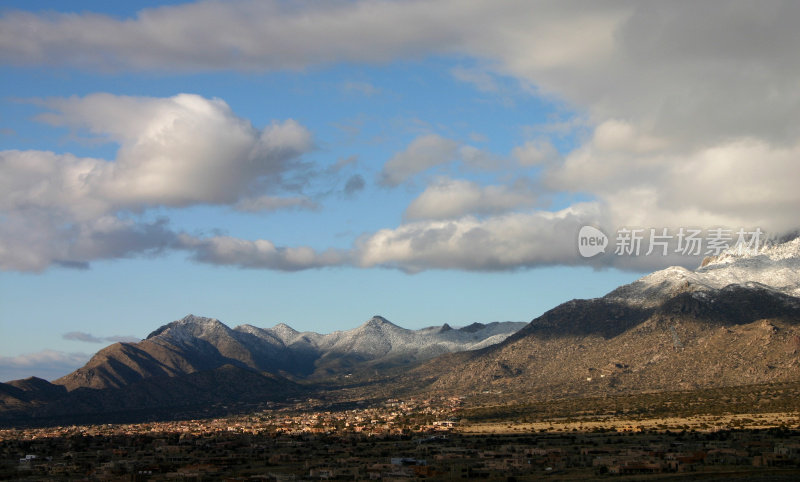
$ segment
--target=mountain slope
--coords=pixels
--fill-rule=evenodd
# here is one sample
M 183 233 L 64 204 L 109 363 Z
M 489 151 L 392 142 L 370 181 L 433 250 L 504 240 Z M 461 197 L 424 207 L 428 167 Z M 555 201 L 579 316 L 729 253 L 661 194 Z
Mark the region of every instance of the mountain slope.
M 395 397 L 400 393 L 434 392 L 451 395 L 475 395 L 471 400 L 497 402 L 499 392 L 505 401 L 613 395 L 635 392 L 680 390 L 800 380 L 800 238 L 751 255 L 728 251 L 693 271 L 674 267 L 652 273 L 601 298 L 569 301 L 526 323 L 473 324 L 459 329 L 446 325 L 409 331 L 377 315 L 355 329 L 324 334 L 297 331 L 282 323 L 269 329 L 246 325 L 230 328 L 218 320 L 191 315 L 160 327 L 139 343 L 118 343 L 101 350 L 85 366 L 51 384 L 43 380 L 29 379 L 0 384 L 0 420 L 59 420 L 66 416 L 127 416 L 135 412 L 167 416 L 240 401 L 283 400 L 317 391 L 326 397 L 353 398 Z M 314 381 L 299 385 L 290 379 Z
M 510 398 L 549 398 L 571 396 L 589 396 L 638 391 L 691 389 L 800 379 L 800 299 L 796 295 L 800 286 L 800 238 L 751 256 L 727 252 L 694 271 L 677 268 L 668 268 L 616 289 L 602 298 L 570 301 L 547 312 L 501 343 L 479 351 L 446 356 L 417 368 L 408 379 L 433 381 L 427 389 L 454 393 L 504 392 Z
M 83 367 L 55 381 L 71 391 L 80 388 L 119 388 L 152 377 L 174 377 L 214 369 L 226 364 L 262 372 L 282 373 L 293 377 L 324 376 L 353 370 L 371 363 L 402 364 L 431 358 L 441 354 L 478 348 L 501 341 L 526 324 L 507 322 L 473 326 L 469 331 L 435 328 L 408 331 L 379 316 L 374 317 L 351 331 L 337 331 L 326 335 L 310 332 L 301 333 L 283 324 L 267 329 L 244 325 L 232 329 L 215 319 L 189 315 L 181 319 L 160 327 L 140 343 L 116 343 L 100 351 Z
M 302 388 L 281 377 L 231 365 L 224 365 L 217 368 L 175 377 L 155 376 L 133 382 L 120 388 L 94 389 L 80 388 L 67 392 L 64 387 L 40 380 L 49 386 L 44 389 L 61 391 L 58 397 L 48 399 L 45 404 L 37 394 L 28 394 L 14 386 L 15 382 L 0 385 L 0 403 L 5 401 L 4 395 L 9 387 L 23 393 L 17 399 L 17 403 L 7 403 L 0 412 L 0 424 L 25 424 L 46 425 L 51 424 L 124 422 L 153 419 L 169 419 L 177 416 L 194 418 L 214 414 L 221 415 L 225 413 L 225 408 L 219 405 L 246 404 L 254 406 L 267 401 L 281 401 L 304 392 Z
M 744 285 L 749 284 L 762 285 L 792 296 L 800 296 L 800 237 L 787 242 L 766 247 L 755 253 L 739 253 L 736 248 L 732 248 L 713 258 L 707 258 L 699 268 L 693 271 L 680 267 L 672 267 L 652 273 L 631 284 L 620 287 L 610 293 L 605 297 L 625 304 L 643 306 L 656 306 L 669 297 L 684 291 L 701 292 L 711 292 L 729 285 Z
M 355 370 L 404 366 L 439 354 L 482 346 L 494 340 L 500 341 L 526 324 L 510 322 L 472 325 L 463 331 L 445 326 L 408 331 L 380 317 L 374 317 L 355 329 L 327 334 L 301 333 L 283 324 L 267 329 L 244 325 L 232 329 L 217 320 L 189 315 L 183 319 L 161 326 L 140 343 L 116 343 L 101 350 L 83 367 L 53 382 L 33 378 L 0 384 L 0 424 L 38 424 L 92 421 L 113 421 L 207 415 L 212 408 L 241 404 L 258 404 L 266 400 L 280 401 L 308 393 L 314 386 L 301 386 L 276 372 L 302 377 L 349 373 Z

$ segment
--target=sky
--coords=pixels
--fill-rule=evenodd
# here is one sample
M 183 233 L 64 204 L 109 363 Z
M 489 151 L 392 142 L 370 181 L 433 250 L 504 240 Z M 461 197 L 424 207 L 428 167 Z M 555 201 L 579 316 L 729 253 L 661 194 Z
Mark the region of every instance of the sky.
M 568 299 L 597 297 L 648 272 L 675 264 L 693 268 L 720 246 L 798 231 L 800 128 L 800 3 L 772 1 L 641 2 L 624 1 L 562 2 L 454 0 L 288 2 L 235 0 L 195 2 L 5 1 L 0 12 L 0 381 L 35 375 L 52 380 L 80 366 L 110 342 L 140 340 L 161 325 L 190 314 L 218 318 L 231 327 L 246 323 L 266 327 L 281 323 L 318 332 L 351 329 L 378 314 L 406 328 L 511 320 L 528 321 Z M 585 226 L 602 245 L 589 253 L 580 247 Z M 687 249 L 690 233 L 702 243 Z

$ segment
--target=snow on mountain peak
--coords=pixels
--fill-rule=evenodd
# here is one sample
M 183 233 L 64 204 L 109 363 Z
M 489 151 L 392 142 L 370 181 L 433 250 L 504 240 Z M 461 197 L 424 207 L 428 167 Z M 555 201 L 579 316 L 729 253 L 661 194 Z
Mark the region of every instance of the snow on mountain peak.
M 174 329 L 179 327 L 183 327 L 195 332 L 206 333 L 222 329 L 227 331 L 229 328 L 217 319 L 213 318 L 201 317 L 190 314 L 180 320 L 177 321 L 170 324 L 170 329 Z
M 233 328 L 234 331 L 255 335 L 260 335 L 263 330 L 264 329 L 248 324 L 242 324 L 244 325 L 239 325 Z
M 274 326 L 266 330 L 279 339 L 286 345 L 290 344 L 300 333 L 296 330 L 288 325 L 284 323 L 279 323 Z
M 376 315 L 362 325 L 362 326 L 379 327 L 389 327 L 400 328 L 394 324 L 389 321 L 382 316 Z
M 725 250 L 717 256 L 705 259 L 701 267 L 713 266 L 741 262 L 745 260 L 778 261 L 790 259 L 800 259 L 800 236 L 782 243 L 772 243 L 768 241 L 758 249 L 749 249 L 742 245 L 733 246 Z
M 750 283 L 757 283 L 793 296 L 800 296 L 800 237 L 783 243 L 766 245 L 755 252 L 736 247 L 730 248 L 714 258 L 707 259 L 699 269 L 691 271 L 681 267 L 673 266 L 650 274 L 628 285 L 623 286 L 609 293 L 606 297 L 623 301 L 633 305 L 648 306 L 657 304 L 661 301 L 682 291 L 704 291 L 721 289 L 729 285 L 746 285 Z
M 729 284 L 743 284 L 747 282 L 756 282 L 777 289 L 794 296 L 800 295 L 800 238 L 796 238 L 788 242 L 767 246 L 756 253 L 738 252 L 733 248 L 696 270 L 697 274 L 703 278 L 705 282 L 716 288 L 721 288 Z
M 157 344 L 168 344 L 195 349 L 206 345 L 197 341 L 202 340 L 227 353 L 232 350 L 240 355 L 252 348 L 262 356 L 268 352 L 278 357 L 290 356 L 289 352 L 301 353 L 306 357 L 323 357 L 327 359 L 341 355 L 361 357 L 365 360 L 373 360 L 386 356 L 402 355 L 423 359 L 444 353 L 481 348 L 501 341 L 522 327 L 526 323 L 493 323 L 486 325 L 474 324 L 468 329 L 454 329 L 446 324 L 440 327 L 411 330 L 398 326 L 381 316 L 374 316 L 355 329 L 324 334 L 312 332 L 300 332 L 283 323 L 267 329 L 245 324 L 231 329 L 217 319 L 189 315 L 181 319 L 163 326 L 147 337 Z M 248 363 L 258 363 L 248 358 Z
M 183 318 L 172 322 L 161 327 L 148 335 L 147 339 L 160 338 L 179 344 L 190 343 L 195 339 L 206 339 L 215 338 L 228 333 L 231 329 L 217 319 L 213 318 L 201 317 L 190 314 Z
M 369 320 L 364 324 L 381 325 L 389 325 L 396 326 L 388 320 L 382 316 L 378 315 L 375 315 Z
M 183 318 L 173 323 L 178 324 L 186 324 L 207 325 L 222 324 L 218 319 L 198 316 L 192 314 L 188 314 Z

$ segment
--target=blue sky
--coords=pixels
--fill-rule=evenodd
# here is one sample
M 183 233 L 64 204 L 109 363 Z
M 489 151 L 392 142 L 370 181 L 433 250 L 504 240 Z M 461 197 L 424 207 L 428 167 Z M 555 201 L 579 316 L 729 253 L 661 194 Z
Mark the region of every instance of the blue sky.
M 702 256 L 579 256 L 576 237 L 581 225 L 597 225 L 612 238 L 619 227 L 762 229 L 774 235 L 796 230 L 800 95 L 795 4 L 742 2 L 720 17 L 712 1 L 699 6 L 641 5 L 634 2 L 550 3 L 504 1 L 202 2 L 152 2 L 5 2 L 0 13 L 0 372 L 2 380 L 34 375 L 52 378 L 65 374 L 111 341 L 140 339 L 159 326 L 189 313 L 215 317 L 230 325 L 287 323 L 297 329 L 324 332 L 353 328 L 377 313 L 405 327 L 530 319 L 567 299 L 599 296 L 650 271 L 673 264 L 695 266 Z

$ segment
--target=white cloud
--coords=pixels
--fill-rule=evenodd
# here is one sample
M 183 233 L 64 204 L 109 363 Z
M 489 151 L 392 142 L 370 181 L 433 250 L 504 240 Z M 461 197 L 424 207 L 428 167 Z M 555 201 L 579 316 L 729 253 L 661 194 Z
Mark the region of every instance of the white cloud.
M 39 352 L 10 357 L 6 356 L 0 356 L 0 380 L 7 381 L 26 378 L 31 376 L 35 376 L 48 380 L 59 378 L 84 365 L 90 359 L 91 355 L 83 353 L 68 353 L 51 350 L 44 350 Z
M 545 138 L 524 144 L 511 153 L 521 164 L 545 167 L 545 187 L 596 199 L 595 223 L 662 227 L 696 225 L 756 226 L 775 231 L 797 229 L 796 217 L 800 116 L 800 30 L 796 26 L 800 5 L 795 2 L 627 2 L 446 1 L 297 3 L 243 1 L 198 3 L 143 10 L 136 18 L 124 21 L 98 15 L 5 13 L 0 20 L 0 59 L 18 64 L 86 66 L 103 70 L 126 69 L 191 70 L 222 69 L 261 70 L 297 68 L 336 62 L 377 62 L 439 54 L 465 55 L 486 69 L 452 72 L 488 92 L 496 88 L 495 75 L 512 76 L 528 86 L 532 93 L 561 101 L 594 128 L 582 146 L 560 159 Z M 117 163 L 38 152 L 4 151 L 0 165 L 0 205 L 6 214 L 4 241 L 12 230 L 21 232 L 18 246 L 0 243 L 2 266 L 33 267 L 84 261 L 62 245 L 59 217 L 71 222 L 67 235 L 91 240 L 98 220 L 119 210 L 161 205 L 180 206 L 199 202 L 231 203 L 265 193 L 249 193 L 249 176 L 280 177 L 286 163 L 311 147 L 307 131 L 290 121 L 259 131 L 230 113 L 224 103 L 193 97 L 149 101 L 104 96 L 47 102 L 56 113 L 45 118 L 53 123 L 84 127 L 121 145 Z M 564 250 L 562 259 L 540 244 L 511 243 L 512 233 L 530 234 L 514 225 L 526 215 L 516 214 L 477 220 L 411 223 L 367 236 L 356 250 L 365 265 L 393 265 L 412 270 L 431 268 L 504 269 L 572 259 Z M 380 182 L 394 187 L 431 168 L 460 159 L 473 167 L 492 164 L 492 157 L 436 135 L 421 136 L 385 164 Z M 293 261 L 279 248 L 246 244 L 235 249 L 210 240 L 199 258 L 245 265 L 248 252 L 263 267 L 328 265 L 306 250 Z M 434 185 L 410 205 L 411 217 L 443 216 L 468 211 L 466 200 L 436 214 L 428 201 L 444 190 Z M 528 214 L 532 223 L 549 230 L 549 221 L 576 222 L 585 218 L 562 212 Z M 483 235 L 506 247 L 505 256 L 488 246 L 495 262 L 470 249 Z M 140 239 L 145 249 L 157 249 L 172 242 L 156 231 Z M 196 128 L 211 138 L 204 150 L 189 143 L 186 134 Z M 540 128 L 538 134 L 561 133 L 575 124 L 555 121 Z M 573 234 L 562 228 L 560 238 L 561 245 L 573 246 Z M 238 164 L 251 155 L 264 161 L 253 166 Z M 173 140 L 161 147 L 162 134 Z M 208 185 L 208 191 L 186 186 Z
M 415 175 L 438 165 L 446 164 L 456 159 L 459 144 L 453 140 L 447 139 L 435 134 L 427 134 L 414 139 L 405 150 L 393 156 L 383 167 L 380 180 L 383 185 L 395 186 L 406 181 Z
M 575 241 L 579 227 L 596 219 L 600 214 L 595 204 L 580 204 L 558 212 L 515 213 L 491 217 L 481 220 L 470 216 L 448 221 L 421 221 L 402 225 L 395 229 L 384 229 L 361 239 L 357 246 L 358 263 L 363 267 L 382 266 L 399 268 L 410 273 L 429 269 L 504 270 L 552 264 L 581 264 Z
M 462 165 L 471 170 L 495 170 L 507 167 L 508 164 L 506 160 L 487 151 L 468 145 L 462 145 L 453 140 L 442 137 L 436 134 L 425 134 L 416 138 L 402 151 L 396 154 L 388 161 L 384 165 L 379 178 L 380 183 L 387 186 L 396 186 L 410 180 L 416 175 L 438 166 L 445 166 L 456 161 L 460 161 Z
M 520 165 L 525 166 L 552 165 L 560 159 L 560 155 L 550 141 L 544 138 L 526 141 L 523 145 L 515 147 L 512 152 L 512 156 L 517 160 Z
M 516 20 L 495 13 L 481 34 L 465 41 L 465 49 L 474 55 L 495 60 L 493 66 L 501 72 L 531 82 L 537 92 L 552 95 L 588 112 L 595 123 L 621 118 L 637 126 L 640 131 L 679 143 L 684 148 L 739 137 L 758 137 L 773 142 L 786 142 L 795 138 L 800 128 L 797 111 L 800 103 L 800 58 L 793 54 L 800 45 L 800 37 L 792 20 L 800 14 L 800 5 L 793 2 L 699 2 L 688 6 L 667 2 L 650 3 L 598 1 L 579 12 L 573 9 L 577 4 L 565 2 L 519 12 Z
M 92 190 L 85 194 L 95 199 L 103 199 L 113 206 L 131 207 L 156 205 L 183 206 L 198 203 L 231 203 L 236 201 L 256 179 L 279 175 L 288 168 L 287 163 L 312 148 L 311 134 L 293 120 L 273 124 L 261 130 L 254 128 L 250 122 L 236 116 L 224 101 L 187 94 L 181 94 L 168 98 L 150 98 L 115 96 L 108 94 L 93 94 L 82 98 L 52 99 L 43 103 L 56 112 L 41 115 L 40 119 L 58 125 L 82 128 L 121 144 L 115 162 L 96 161 L 72 177 L 80 177 L 82 187 Z
M 435 52 L 460 52 L 501 60 L 517 68 L 531 64 L 556 68 L 576 62 L 592 61 L 597 55 L 607 52 L 614 40 L 611 29 L 630 16 L 633 8 L 616 2 L 598 2 L 590 7 L 563 1 L 556 5 L 547 2 L 509 1 L 500 6 L 488 0 L 381 2 L 370 1 L 288 4 L 277 1 L 211 1 L 144 9 L 135 18 L 123 20 L 96 14 L 37 14 L 15 11 L 7 12 L 0 21 L 0 58 L 7 62 L 22 64 L 62 64 L 106 70 L 123 69 L 195 70 L 200 69 L 290 69 L 335 62 L 371 62 Z
M 522 181 L 510 186 L 504 185 L 493 185 L 483 186 L 471 181 L 440 178 L 410 203 L 403 217 L 408 220 L 457 218 L 469 214 L 495 214 L 523 207 L 529 207 L 537 201 L 532 187 Z
M 224 101 L 185 94 L 169 98 L 142 98 L 95 94 L 82 98 L 52 99 L 41 102 L 54 111 L 41 116 L 42 120 L 58 125 L 86 129 L 95 135 L 119 144 L 118 156 L 112 161 L 39 151 L 0 151 L 0 212 L 4 221 L 0 226 L 0 269 L 42 270 L 53 264 L 78 267 L 96 259 L 113 258 L 158 251 L 171 247 L 177 238 L 164 221 L 146 222 L 137 220 L 137 213 L 152 207 L 182 207 L 197 204 L 236 204 L 239 209 L 275 209 L 283 207 L 311 207 L 310 201 L 301 197 L 262 197 L 260 190 L 281 187 L 282 177 L 293 168 L 293 162 L 313 147 L 310 132 L 294 121 L 277 122 L 258 130 L 247 121 L 234 115 Z
M 0 58 L 7 62 L 64 64 L 103 69 L 163 69 L 172 70 L 234 68 L 249 70 L 299 68 L 314 64 L 344 61 L 380 61 L 389 56 L 414 54 L 430 45 L 457 39 L 459 28 L 438 25 L 445 14 L 454 14 L 453 5 L 416 2 L 401 4 L 390 2 L 345 2 L 289 4 L 277 1 L 211 1 L 142 10 L 135 19 L 125 21 L 94 14 L 80 15 L 52 14 L 40 15 L 11 11 L 0 20 Z
M 341 265 L 346 263 L 348 254 L 337 250 L 328 250 L 320 253 L 309 247 L 279 247 L 267 240 L 256 240 L 252 241 L 224 236 L 219 236 L 199 239 L 185 235 L 180 236 L 181 248 L 190 251 L 195 261 L 212 264 L 236 266 L 242 268 L 251 268 L 268 269 L 284 271 L 293 271 Z
M 754 136 L 777 142 L 797 138 L 800 101 L 800 58 L 796 54 L 800 39 L 794 20 L 800 12 L 800 5 L 794 2 L 708 1 L 687 5 L 630 1 L 558 2 L 464 0 L 389 2 L 368 1 L 288 4 L 277 1 L 202 2 L 141 10 L 136 18 L 124 20 L 93 14 L 34 14 L 8 10 L 0 20 L 0 59 L 10 63 L 85 66 L 103 69 L 203 70 L 208 69 L 262 70 L 296 68 L 339 62 L 372 62 L 452 52 L 479 60 L 484 67 L 529 83 L 534 92 L 555 96 L 588 113 L 597 123 L 619 117 L 666 138 L 703 143 L 741 136 Z
M 4 222 L 0 224 L 0 270 L 41 271 L 53 265 L 74 268 L 86 268 L 91 260 L 110 259 L 160 252 L 174 245 L 176 235 L 168 229 L 165 221 L 149 222 L 137 222 L 112 216 L 103 216 L 90 220 L 79 220 L 61 215 L 58 209 L 28 208 L 4 214 Z
M 676 151 L 663 149 L 651 138 L 628 129 L 620 129 L 626 134 L 609 136 L 602 132 L 584 146 L 567 156 L 563 165 L 554 167 L 547 175 L 546 182 L 551 189 L 591 193 L 603 202 L 615 226 L 630 225 L 654 227 L 706 226 L 759 227 L 777 234 L 798 228 L 795 209 L 800 203 L 800 193 L 796 188 L 796 179 L 800 179 L 800 165 L 796 160 L 800 154 L 800 143 L 787 146 L 776 146 L 759 139 L 736 139 L 699 149 Z
M 493 170 L 507 167 L 506 160 L 488 151 L 476 148 L 468 145 L 464 145 L 458 151 L 461 162 L 466 166 L 472 169 L 485 170 Z

